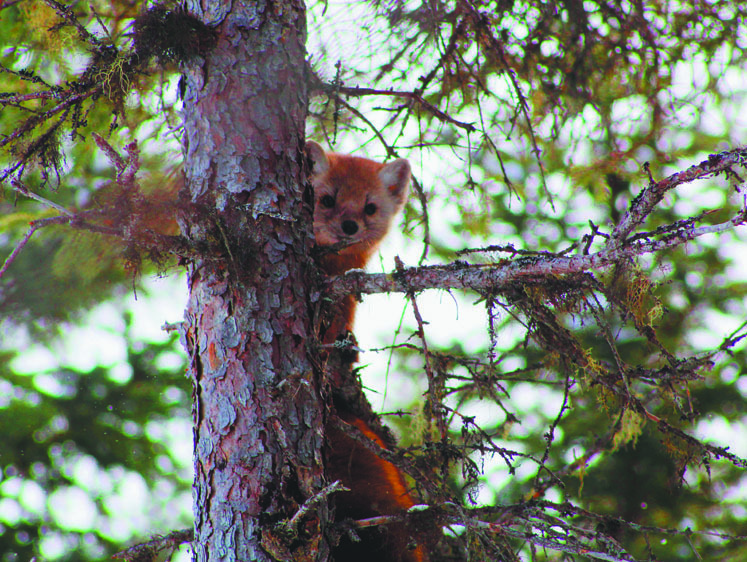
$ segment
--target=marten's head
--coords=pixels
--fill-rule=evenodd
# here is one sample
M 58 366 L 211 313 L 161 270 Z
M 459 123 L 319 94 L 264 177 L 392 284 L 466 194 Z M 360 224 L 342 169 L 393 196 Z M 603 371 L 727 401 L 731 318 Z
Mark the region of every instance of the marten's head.
M 355 267 L 363 267 L 387 233 L 394 217 L 403 207 L 407 197 L 411 174 L 409 162 L 403 159 L 397 159 L 387 164 L 383 164 L 364 158 L 327 152 L 317 143 L 308 140 L 305 149 L 312 166 L 310 178 L 314 191 L 314 234 L 318 246 L 345 245 L 336 255 L 351 263 L 341 271 Z

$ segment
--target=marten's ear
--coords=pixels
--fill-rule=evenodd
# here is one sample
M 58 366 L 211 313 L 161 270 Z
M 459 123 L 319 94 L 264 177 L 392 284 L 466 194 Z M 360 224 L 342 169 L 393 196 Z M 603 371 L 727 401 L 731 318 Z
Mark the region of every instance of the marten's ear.
M 321 145 L 313 141 L 307 141 L 304 149 L 311 162 L 312 168 L 311 173 L 316 176 L 323 174 L 329 170 L 330 164 L 325 152 Z
M 404 204 L 408 194 L 408 188 L 410 183 L 411 173 L 409 162 L 404 159 L 397 159 L 383 166 L 379 172 L 379 179 L 399 205 Z

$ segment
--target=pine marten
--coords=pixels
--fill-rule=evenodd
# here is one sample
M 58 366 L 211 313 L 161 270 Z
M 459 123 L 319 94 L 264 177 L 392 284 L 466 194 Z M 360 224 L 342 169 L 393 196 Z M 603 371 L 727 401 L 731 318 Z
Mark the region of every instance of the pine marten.
M 314 190 L 314 208 L 313 227 L 317 245 L 323 247 L 341 244 L 346 246 L 336 252 L 324 255 L 320 260 L 322 269 L 329 275 L 338 275 L 351 269 L 364 267 L 388 232 L 394 217 L 403 207 L 407 197 L 410 180 L 410 166 L 407 160 L 399 159 L 385 165 L 365 158 L 325 152 L 319 144 L 309 140 L 306 145 L 306 152 L 312 164 L 310 180 Z M 352 295 L 348 295 L 337 306 L 324 334 L 323 343 L 330 343 L 352 331 L 356 302 Z
M 305 149 L 311 164 L 310 180 L 314 190 L 314 234 L 318 247 L 341 246 L 340 250 L 321 256 L 319 265 L 329 275 L 339 275 L 351 269 L 364 267 L 388 232 L 393 219 L 404 205 L 408 194 L 411 172 L 408 160 L 400 159 L 384 164 L 364 158 L 327 152 L 317 143 L 308 141 Z M 339 480 L 352 491 L 338 494 L 336 498 L 336 520 L 357 519 L 400 513 L 414 505 L 402 473 L 391 463 L 379 457 L 329 422 L 325 429 L 327 441 L 326 458 L 327 477 L 332 481 Z M 362 541 L 356 542 L 344 536 L 332 554 L 339 562 L 423 562 L 428 559 L 420 546 L 408 548 L 409 536 L 403 525 L 390 525 L 357 530 Z M 321 343 L 331 343 L 352 331 L 356 305 L 355 297 L 348 295 L 329 312 Z M 335 400 L 335 413 L 340 419 L 357 428 L 367 437 L 382 447 L 386 447 L 386 437 L 342 401 Z M 332 386 L 339 385 L 341 379 L 332 375 Z

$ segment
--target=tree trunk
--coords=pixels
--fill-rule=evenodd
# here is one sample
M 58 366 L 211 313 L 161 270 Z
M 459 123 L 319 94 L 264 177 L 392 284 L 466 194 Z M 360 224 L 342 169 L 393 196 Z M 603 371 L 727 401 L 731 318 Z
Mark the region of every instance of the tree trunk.
M 191 209 L 181 221 L 184 232 L 199 248 L 214 248 L 193 261 L 189 270 L 190 294 L 182 336 L 191 359 L 190 374 L 193 380 L 195 560 L 219 560 L 324 559 L 328 550 L 323 538 L 326 513 L 323 507 L 302 521 L 301 538 L 292 529 L 279 532 L 276 524 L 293 517 L 300 505 L 322 488 L 322 409 L 318 382 L 306 352 L 311 330 L 309 296 L 310 207 L 302 203 L 304 186 L 301 155 L 307 99 L 304 71 L 305 15 L 303 2 L 284 0 L 270 4 L 211 2 L 203 13 L 197 3 L 189 7 L 208 24 L 217 26 L 218 44 L 204 59 L 186 69 L 184 118 L 186 186 Z

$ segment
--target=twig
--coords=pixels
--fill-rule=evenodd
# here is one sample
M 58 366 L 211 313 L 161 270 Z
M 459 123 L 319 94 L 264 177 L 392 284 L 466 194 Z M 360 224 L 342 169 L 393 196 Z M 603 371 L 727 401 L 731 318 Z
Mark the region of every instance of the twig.
M 24 102 L 35 100 L 58 99 L 60 98 L 60 92 L 49 90 L 48 90 L 23 94 L 3 95 L 0 100 L 3 104 L 18 104 L 19 107 L 38 114 L 38 111 L 30 108 L 26 108 L 20 105 Z M 0 71 L 9 71 L 3 67 L 0 66 Z
M 319 88 L 327 94 L 331 94 L 335 93 L 358 97 L 370 95 L 375 95 L 399 97 L 414 100 L 427 111 L 443 121 L 450 123 L 469 132 L 473 132 L 477 130 L 473 124 L 459 121 L 439 109 L 425 100 L 419 93 L 411 91 L 395 90 L 387 90 L 371 88 L 351 87 L 338 86 L 334 84 L 319 83 Z
M 8 257 L 6 259 L 3 265 L 0 269 L 0 278 L 2 278 L 4 274 L 20 253 L 36 230 L 42 226 L 32 222 L 30 228 Z
M 29 190 L 26 185 L 19 180 L 14 178 L 11 182 L 14 190 L 29 198 L 33 199 L 47 206 L 56 210 L 62 214 L 74 219 L 74 213 L 64 207 L 37 194 Z
M 147 542 L 135 545 L 112 555 L 113 559 L 136 560 L 150 560 L 155 559 L 155 555 L 164 550 L 171 548 L 172 552 L 180 545 L 186 542 L 190 542 L 194 539 L 193 534 L 193 529 L 190 528 L 171 532 L 167 535 L 155 538 Z
M 533 487 L 536 493 L 541 490 L 543 494 L 545 489 L 540 486 L 540 474 L 543 469 L 547 471 L 550 477 L 550 481 L 562 484 L 562 480 L 555 475 L 546 467 L 546 463 L 549 458 L 552 445 L 554 441 L 555 432 L 564 414 L 567 410 L 570 396 L 570 390 L 571 384 L 570 375 L 566 375 L 565 380 L 563 401 L 557 415 L 544 436 L 546 441 L 546 447 L 542 458 L 539 463 L 540 467 L 535 478 Z
M 11 134 L 0 139 L 0 148 L 14 141 L 22 136 L 39 124 L 44 122 L 54 115 L 95 95 L 100 92 L 103 86 L 99 84 L 81 93 L 68 96 L 64 93 L 53 97 L 65 99 L 54 107 L 27 120 Z M 5 178 L 9 174 L 5 174 Z
M 425 334 L 424 323 L 413 291 L 407 293 L 412 306 L 418 329 L 418 335 L 422 342 L 426 376 L 428 380 L 428 388 L 431 413 L 435 415 L 441 439 L 444 443 L 447 439 L 447 427 L 440 407 L 441 401 L 440 392 L 436 389 L 443 386 L 442 381 L 439 381 L 435 375 L 431 363 L 431 359 Z
M 724 340 L 718 349 L 721 350 L 727 350 L 735 345 L 739 341 L 747 337 L 747 333 L 738 334 L 747 326 L 747 321 L 745 321 L 735 330 L 728 336 Z
M 59 3 L 55 0 L 43 0 L 46 4 L 55 10 L 60 17 L 77 30 L 80 38 L 88 43 L 92 46 L 98 49 L 100 42 L 98 38 L 90 33 L 78 20 L 74 13 L 69 7 Z
M 621 245 L 634 229 L 643 222 L 653 209 L 662 199 L 667 192 L 682 184 L 687 183 L 729 170 L 732 166 L 740 164 L 743 166 L 747 165 L 747 148 L 741 148 L 709 156 L 708 159 L 683 171 L 675 173 L 656 183 L 650 176 L 649 184 L 633 201 L 623 218 L 613 232 L 612 238 L 617 244 Z
M 474 22 L 473 29 L 475 33 L 483 37 L 497 60 L 503 67 L 517 97 L 520 111 L 526 123 L 535 158 L 537 163 L 543 188 L 552 208 L 554 209 L 554 201 L 552 195 L 547 186 L 540 150 L 529 113 L 529 105 L 522 91 L 518 80 L 513 69 L 509 64 L 506 54 L 502 45 L 489 30 L 492 28 L 487 17 L 474 6 L 470 0 L 461 0 L 458 5 L 471 15 Z
M 327 497 L 333 493 L 344 491 L 349 491 L 349 489 L 344 486 L 341 481 L 337 480 L 321 490 L 316 494 L 304 502 L 291 519 L 287 521 L 284 525 L 287 529 L 295 534 L 299 523 L 308 513 L 312 508 L 326 500 Z
M 104 153 L 107 158 L 114 166 L 117 171 L 118 178 L 123 172 L 127 165 L 127 161 L 100 135 L 94 132 L 92 135 L 96 144 Z

